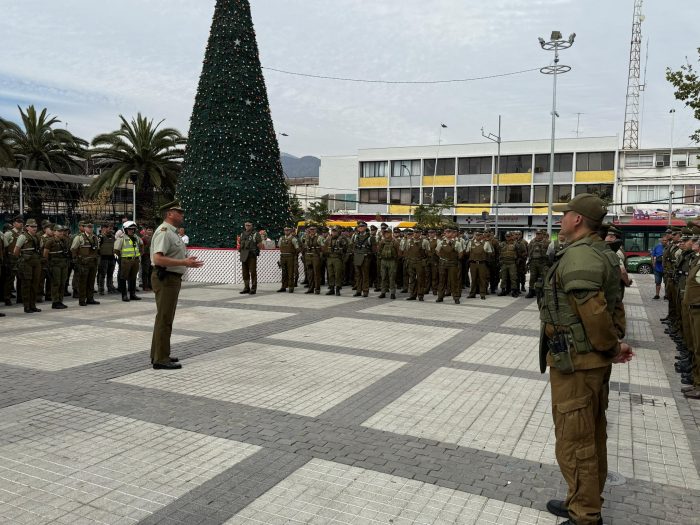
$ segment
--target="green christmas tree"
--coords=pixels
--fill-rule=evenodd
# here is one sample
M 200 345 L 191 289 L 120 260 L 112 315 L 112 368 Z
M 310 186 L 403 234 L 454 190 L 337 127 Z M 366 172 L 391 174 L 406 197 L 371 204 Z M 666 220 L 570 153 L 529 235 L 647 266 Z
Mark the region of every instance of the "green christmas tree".
M 211 29 L 192 115 L 182 174 L 179 179 L 177 194 L 186 210 L 187 232 L 193 245 L 212 247 L 231 247 L 245 220 L 251 220 L 257 227 L 266 229 L 271 238 L 278 236 L 290 217 L 290 205 L 283 174 L 278 143 L 274 129 L 248 0 L 217 0 Z

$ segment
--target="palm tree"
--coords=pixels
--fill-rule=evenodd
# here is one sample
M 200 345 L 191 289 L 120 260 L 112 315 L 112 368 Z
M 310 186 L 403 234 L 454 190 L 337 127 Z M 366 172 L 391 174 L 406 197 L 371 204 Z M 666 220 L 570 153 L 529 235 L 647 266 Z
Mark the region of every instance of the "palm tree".
M 6 132 L 8 124 L 4 119 L 0 118 L 0 168 L 6 168 L 14 165 L 14 157 L 11 144 Z
M 95 147 L 89 152 L 95 168 L 102 171 L 88 189 L 88 196 L 95 196 L 105 191 L 111 192 L 134 176 L 137 186 L 137 215 L 140 220 L 152 217 L 156 187 L 168 200 L 174 195 L 183 157 L 186 140 L 179 131 L 173 128 L 159 128 L 163 121 L 155 123 L 139 114 L 129 122 L 120 114 L 121 124 L 119 130 L 96 136 L 91 144 Z
M 30 105 L 26 112 L 18 107 L 22 122 L 22 126 L 10 121 L 4 120 L 0 126 L 0 155 L 3 159 L 10 150 L 12 158 L 9 164 L 20 168 L 64 173 L 83 172 L 83 167 L 81 161 L 84 157 L 86 148 L 88 144 L 85 140 L 75 136 L 66 129 L 53 128 L 62 121 L 48 115 L 46 107 L 38 115 L 34 106 Z

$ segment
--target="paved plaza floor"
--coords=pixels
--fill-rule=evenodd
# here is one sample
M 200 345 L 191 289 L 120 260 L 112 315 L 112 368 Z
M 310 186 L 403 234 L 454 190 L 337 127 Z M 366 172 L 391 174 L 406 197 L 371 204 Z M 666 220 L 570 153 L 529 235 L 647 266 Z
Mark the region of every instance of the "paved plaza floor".
M 436 304 L 430 295 L 425 302 L 353 297 L 347 288 L 341 297 L 275 293 L 276 285 L 263 285 L 256 296 L 238 295 L 239 286 L 184 283 L 173 333 L 173 352 L 185 366 L 179 371 L 151 370 L 148 359 L 155 304 L 151 293 L 138 303 L 122 303 L 116 295 L 101 297 L 102 305 L 83 308 L 68 299 L 69 310 L 54 311 L 44 302 L 42 314 L 25 315 L 19 307 L 5 308 L 0 330 L 0 524 L 326 524 L 553 524 L 561 522 L 546 512 L 545 501 L 567 492 L 554 458 L 554 437 L 548 376 L 539 373 L 537 361 L 538 313 L 534 300 L 494 297 Z M 667 303 L 651 300 L 653 283 L 648 276 L 635 276 L 635 285 L 627 291 L 628 339 L 638 354 L 631 363 L 613 368 L 609 411 L 609 475 L 603 516 L 606 524 L 700 523 L 700 402 L 683 399 L 673 365 L 673 351 L 660 323 Z

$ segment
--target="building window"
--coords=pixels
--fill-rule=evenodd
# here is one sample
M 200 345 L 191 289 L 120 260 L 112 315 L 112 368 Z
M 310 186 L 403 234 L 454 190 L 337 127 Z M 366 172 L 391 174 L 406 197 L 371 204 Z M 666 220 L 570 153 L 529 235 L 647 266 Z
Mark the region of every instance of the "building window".
M 527 173 L 531 171 L 532 167 L 532 155 L 510 155 L 500 157 L 500 173 Z
M 327 203 L 329 210 L 334 211 L 342 211 L 357 210 L 357 194 L 329 194 L 322 199 Z
M 492 157 L 486 157 L 458 158 L 458 175 L 479 174 L 492 174 Z
M 583 193 L 590 193 L 596 195 L 605 200 L 611 200 L 613 197 L 613 184 L 576 184 L 575 189 L 575 194 L 577 195 Z
M 360 190 L 360 203 L 365 204 L 386 204 L 387 200 L 387 189 L 369 189 L 367 190 Z
M 457 203 L 462 204 L 490 204 L 490 186 L 475 186 L 471 187 L 457 187 Z
M 444 159 L 438 159 L 437 170 L 435 167 L 435 159 L 424 159 L 424 172 L 425 176 L 431 176 L 434 174 L 438 176 L 443 175 L 455 175 L 455 158 L 446 158 Z
M 669 196 L 668 185 L 631 185 L 626 187 L 626 204 L 633 205 L 641 203 L 646 203 L 653 204 L 653 201 L 668 201 Z M 689 195 L 693 195 L 694 192 L 688 190 L 695 187 L 678 185 L 673 188 L 674 194 L 674 198 L 680 198 L 674 203 L 681 204 L 680 197 L 684 197 L 685 202 L 693 202 L 688 200 Z
M 589 153 L 577 153 L 576 168 L 577 171 L 607 171 L 614 169 L 615 152 L 591 152 Z
M 568 202 L 571 198 L 571 185 L 553 185 L 553 203 L 562 202 Z M 548 203 L 549 201 L 548 194 L 549 196 L 549 186 L 535 186 L 534 191 L 533 202 L 538 203 Z
M 700 185 L 686 185 L 684 195 L 685 197 L 684 202 L 688 204 L 694 203 L 700 203 Z
M 646 168 L 653 167 L 653 155 L 649 154 L 631 154 L 625 153 L 625 167 L 634 168 Z
M 387 177 L 387 161 L 381 161 L 379 162 L 361 162 L 361 178 L 368 178 Z
M 573 153 L 563 153 L 561 154 L 555 154 L 554 159 L 554 172 L 571 172 L 573 169 Z M 539 173 L 550 172 L 550 154 L 539 154 L 535 156 L 534 172 Z
M 448 203 L 450 204 L 454 203 L 454 189 L 450 187 L 438 187 L 434 188 L 434 202 L 433 199 L 433 189 L 428 187 L 423 187 L 423 204 L 441 203 L 444 204 Z
M 401 161 L 392 161 L 392 168 L 391 177 L 405 177 L 409 176 L 409 172 L 413 176 L 421 176 L 421 160 L 403 160 Z M 405 166 L 405 168 L 401 166 Z
M 509 203 L 530 203 L 530 186 L 526 186 L 503 186 L 499 188 L 498 195 L 499 197 L 498 202 L 502 204 Z
M 420 189 L 416 188 L 410 189 L 403 188 L 399 189 L 390 189 L 390 204 L 401 204 L 405 205 L 412 204 L 419 204 L 420 194 Z

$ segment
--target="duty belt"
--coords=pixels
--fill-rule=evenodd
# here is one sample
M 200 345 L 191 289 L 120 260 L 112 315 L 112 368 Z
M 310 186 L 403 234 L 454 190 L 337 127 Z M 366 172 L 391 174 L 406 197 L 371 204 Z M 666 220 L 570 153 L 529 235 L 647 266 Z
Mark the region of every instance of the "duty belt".
M 480 264 L 484 264 L 488 262 L 484 260 L 481 261 L 471 260 L 470 260 L 469 263 Z
M 139 256 L 135 256 L 133 257 L 121 257 L 122 260 L 131 260 L 138 259 L 141 257 Z

